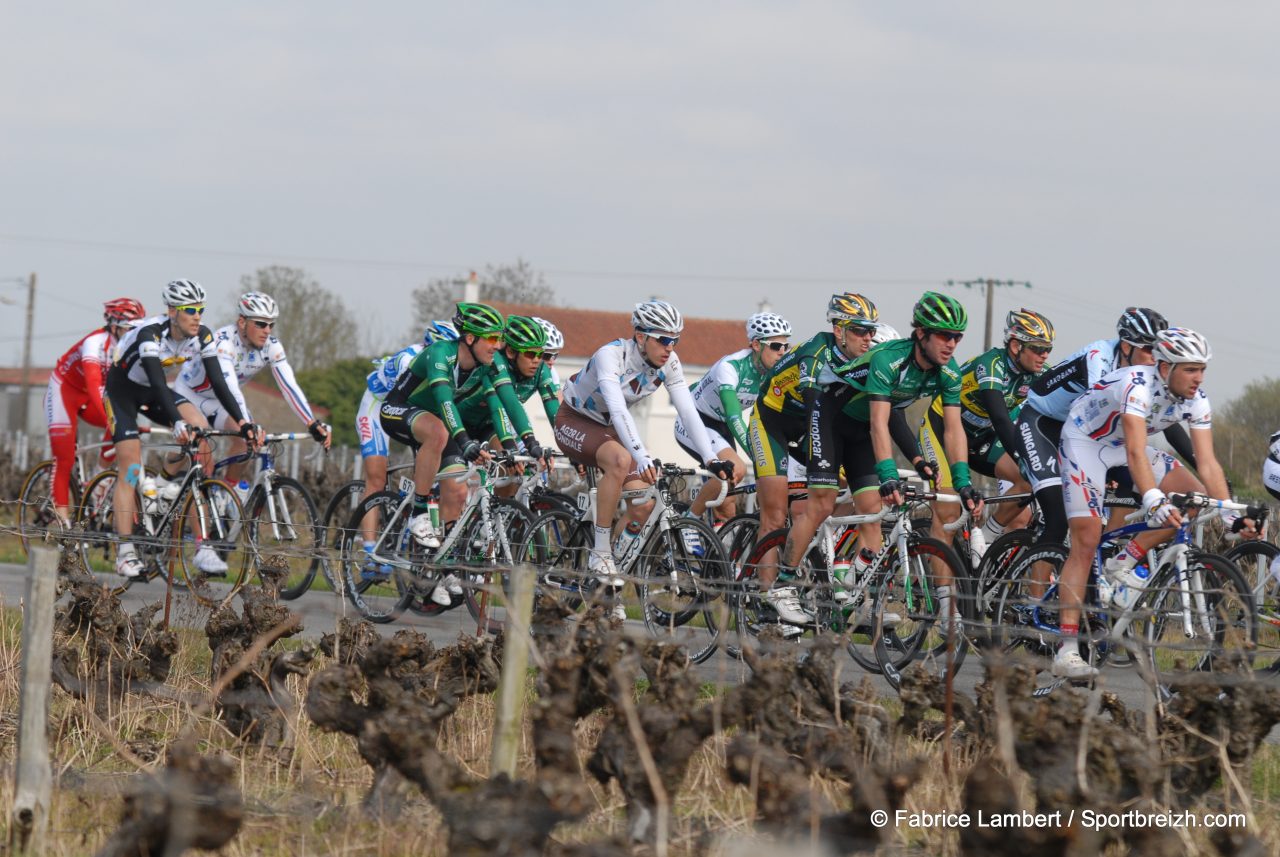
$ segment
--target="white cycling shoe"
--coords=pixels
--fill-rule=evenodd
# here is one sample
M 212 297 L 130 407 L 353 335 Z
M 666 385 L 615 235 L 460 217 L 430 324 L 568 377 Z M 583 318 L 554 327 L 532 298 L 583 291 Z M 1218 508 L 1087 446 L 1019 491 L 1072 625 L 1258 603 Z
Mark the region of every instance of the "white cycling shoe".
M 118 555 L 116 563 L 116 573 L 120 576 L 127 579 L 133 579 L 142 575 L 145 569 L 144 563 L 134 554 Z
M 1083 679 L 1092 678 L 1098 676 L 1098 670 L 1087 663 L 1073 645 L 1059 650 L 1052 663 L 1051 672 L 1056 677 L 1071 679 Z
M 198 549 L 194 557 L 194 564 L 196 569 L 203 574 L 209 576 L 220 576 L 226 574 L 228 567 L 227 563 L 211 548 L 205 546 Z
M 430 597 L 433 602 L 443 607 L 452 605 L 453 597 L 462 595 L 461 580 L 455 575 L 451 573 L 440 580 L 432 592 Z
M 770 589 L 765 596 L 766 600 L 776 613 L 782 622 L 794 625 L 807 625 L 813 621 L 813 617 L 805 611 L 798 597 L 797 589 L 793 586 L 783 586 Z
M 612 589 L 621 589 L 625 584 L 625 580 L 619 575 L 611 553 L 602 553 L 592 550 L 588 559 L 588 570 L 600 586 Z
M 610 611 L 611 618 L 625 622 L 627 618 L 625 607 L 620 600 L 614 604 L 614 605 Z
M 411 518 L 409 524 L 409 530 L 414 539 L 420 546 L 431 549 L 437 548 L 441 545 L 439 539 L 432 525 L 429 514 L 424 512 Z

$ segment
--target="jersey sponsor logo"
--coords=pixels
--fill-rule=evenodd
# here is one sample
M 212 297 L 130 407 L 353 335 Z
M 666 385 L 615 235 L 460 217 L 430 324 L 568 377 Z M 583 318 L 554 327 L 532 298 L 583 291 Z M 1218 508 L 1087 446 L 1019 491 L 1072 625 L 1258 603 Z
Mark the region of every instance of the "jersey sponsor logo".
M 358 421 L 358 432 L 361 440 L 364 441 L 370 440 L 373 436 L 371 421 L 367 416 L 361 416 Z
M 559 442 L 573 449 L 578 452 L 582 452 L 586 437 L 586 432 L 566 425 L 557 425 L 554 432 Z
M 397 406 L 384 404 L 381 409 L 382 415 L 397 418 L 402 416 L 410 409 L 406 406 Z

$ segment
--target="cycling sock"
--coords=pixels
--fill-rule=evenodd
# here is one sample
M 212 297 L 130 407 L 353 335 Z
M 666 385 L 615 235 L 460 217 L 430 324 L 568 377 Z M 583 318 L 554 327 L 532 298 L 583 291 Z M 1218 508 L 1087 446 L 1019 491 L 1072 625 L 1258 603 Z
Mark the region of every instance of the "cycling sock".
M 428 510 L 430 499 L 429 495 L 415 493 L 413 501 L 414 514 L 426 513 Z
M 1060 631 L 1061 635 L 1064 639 L 1059 648 L 1059 652 L 1067 650 L 1068 645 L 1072 647 L 1077 646 L 1077 639 L 1079 631 L 1079 624 L 1060 624 Z
M 995 517 L 991 516 L 982 529 L 987 538 L 988 545 L 993 542 L 1005 532 L 1005 525 L 998 523 Z
M 595 551 L 600 554 L 604 554 L 611 553 L 611 527 L 595 525 L 594 529 Z

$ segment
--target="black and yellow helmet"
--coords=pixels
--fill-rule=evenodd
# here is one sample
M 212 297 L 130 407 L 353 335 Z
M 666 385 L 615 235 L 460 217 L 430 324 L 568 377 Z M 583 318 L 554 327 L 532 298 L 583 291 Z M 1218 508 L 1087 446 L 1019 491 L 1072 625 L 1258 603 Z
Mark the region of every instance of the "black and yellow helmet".
M 845 324 L 849 323 L 862 324 L 873 327 L 878 320 L 878 311 L 873 302 L 864 296 L 854 293 L 832 294 L 828 307 L 826 317 L 829 322 Z
M 546 345 L 547 340 L 546 331 L 537 321 L 529 317 L 513 315 L 507 318 L 505 333 L 505 344 L 515 351 L 529 353 L 542 351 Z
M 1010 311 L 1006 318 L 1005 342 L 1014 339 L 1024 342 L 1052 344 L 1055 337 L 1055 331 L 1051 322 L 1044 316 L 1034 311 L 1025 308 L 1018 310 Z
M 964 332 L 967 326 L 967 313 L 962 304 L 954 298 L 937 292 L 929 291 L 923 294 L 914 307 L 912 321 L 913 326 L 927 329 L 958 332 Z
M 453 324 L 460 334 L 470 334 L 484 336 L 505 333 L 505 320 L 502 314 L 491 306 L 481 303 L 459 302 L 457 306 Z

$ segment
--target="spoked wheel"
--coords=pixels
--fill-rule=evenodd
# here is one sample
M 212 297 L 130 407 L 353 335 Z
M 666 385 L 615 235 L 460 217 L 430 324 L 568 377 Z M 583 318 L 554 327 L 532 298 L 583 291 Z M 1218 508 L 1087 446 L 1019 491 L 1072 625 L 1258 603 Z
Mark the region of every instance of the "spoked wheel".
M 1133 630 L 1135 638 L 1141 640 L 1146 664 L 1161 689 L 1167 693 L 1182 678 L 1192 673 L 1252 670 L 1253 651 L 1258 633 L 1252 594 L 1236 567 L 1220 555 L 1192 551 L 1187 554 L 1186 586 L 1179 585 L 1177 571 L 1171 566 L 1161 566 L 1134 606 Z
M 409 558 L 413 541 L 407 530 L 408 513 L 397 513 L 402 498 L 396 492 L 379 492 L 366 498 L 358 504 L 342 534 L 337 560 L 345 596 L 363 617 L 374 623 L 388 623 L 399 617 L 417 593 L 411 582 L 412 572 L 367 557 L 360 536 L 361 523 L 367 513 L 376 513 L 381 523 L 378 530 L 378 556 L 389 561 Z
M 879 580 L 869 621 L 873 628 L 875 652 L 883 674 L 895 689 L 901 686 L 901 672 L 916 660 L 927 672 L 940 676 L 958 671 L 968 650 L 966 628 L 972 625 L 975 613 L 972 584 L 961 561 L 950 546 L 937 540 L 913 535 L 908 545 L 906 565 L 896 553 L 891 554 L 888 574 Z
M 244 584 L 251 564 L 244 552 L 244 512 L 237 493 L 231 485 L 219 479 L 205 479 L 184 494 L 182 509 L 173 520 L 171 533 L 179 548 L 177 576 L 188 587 L 193 597 L 204 606 L 214 606 L 227 602 Z
M 460 539 L 461 553 L 455 573 L 463 582 L 463 595 L 468 611 L 476 622 L 478 631 L 496 634 L 505 627 L 510 588 L 508 576 L 518 554 L 518 547 L 527 537 L 534 518 L 524 506 L 508 498 L 490 498 L 491 523 L 487 532 L 481 515 L 473 515 L 467 533 Z
M 554 510 L 538 516 L 529 526 L 528 532 L 517 548 L 517 561 L 535 566 L 538 574 L 537 592 L 558 599 L 568 611 L 577 611 L 586 600 L 591 598 L 592 591 L 587 570 L 587 562 L 591 536 L 590 527 L 575 514 L 560 510 Z
M 1255 672 L 1271 674 L 1280 673 L 1280 581 L 1270 573 L 1270 567 L 1280 553 L 1280 549 L 1270 542 L 1255 540 L 1240 542 L 1225 555 L 1240 571 L 1245 584 L 1252 590 L 1257 630 L 1257 654 L 1254 660 Z
M 116 470 L 103 470 L 88 481 L 77 507 L 73 527 L 77 537 L 77 544 L 84 569 L 92 571 L 113 571 L 115 534 L 114 493 L 117 477 Z
M 727 596 L 728 566 L 721 543 L 715 531 L 701 520 L 685 517 L 672 519 L 669 530 L 657 541 L 656 548 L 639 559 L 638 570 L 643 582 L 638 585 L 645 625 L 652 636 L 684 646 L 693 663 L 702 663 L 714 654 L 722 631 L 728 623 L 730 600 Z
M 990 544 L 975 573 L 976 623 L 970 635 L 971 640 L 978 648 L 985 649 L 997 646 L 999 633 L 996 621 L 997 602 L 1002 589 L 1008 582 L 1023 556 L 1035 541 L 1035 534 L 1025 528 L 1004 533 Z
M 279 579 L 278 597 L 287 600 L 295 599 L 309 589 L 321 565 L 324 539 L 314 500 L 302 484 L 289 477 L 272 476 L 270 493 L 258 486 L 249 498 L 245 531 L 247 542 L 246 558 L 252 567 L 245 572 L 257 571 L 265 584 L 268 579 Z M 264 563 L 272 565 L 263 576 Z
M 41 538 L 45 532 L 53 528 L 57 531 L 64 529 L 55 509 L 53 501 L 53 481 L 54 461 L 50 459 L 39 463 L 28 473 L 21 487 L 18 497 L 18 535 L 24 553 L 28 552 L 30 540 Z M 81 497 L 82 489 L 73 467 L 71 474 L 69 501 L 70 516 L 74 519 Z
M 728 566 L 726 603 L 730 611 L 730 622 L 736 627 L 738 613 L 737 596 L 744 567 L 755 545 L 759 530 L 759 516 L 755 513 L 737 515 L 719 527 L 717 535 L 721 542 Z M 735 658 L 741 658 L 741 653 L 735 627 L 728 627 L 720 638 L 727 654 Z

